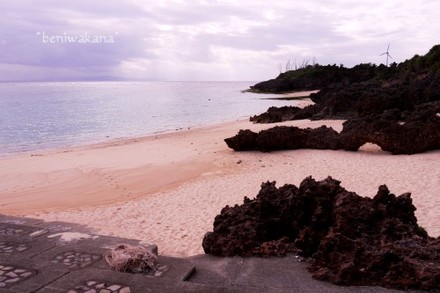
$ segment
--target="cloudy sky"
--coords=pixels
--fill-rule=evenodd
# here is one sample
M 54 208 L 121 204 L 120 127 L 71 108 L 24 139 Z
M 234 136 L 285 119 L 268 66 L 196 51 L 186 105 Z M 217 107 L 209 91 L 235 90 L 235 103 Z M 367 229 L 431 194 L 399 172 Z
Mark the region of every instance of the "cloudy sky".
M 314 60 L 320 64 L 343 64 L 350 67 L 360 63 L 384 63 L 386 58 L 377 56 L 384 52 L 390 42 L 390 53 L 396 62 L 401 62 L 417 54 L 423 55 L 435 44 L 440 43 L 440 24 L 439 20 L 440 0 L 365 0 L 361 1 L 335 0 L 293 1 L 227 0 L 183 1 L 113 0 L 101 1 L 79 0 L 0 0 L 0 81 L 15 80 L 232 80 L 258 81 L 275 77 L 287 61 L 301 63 L 305 60 Z

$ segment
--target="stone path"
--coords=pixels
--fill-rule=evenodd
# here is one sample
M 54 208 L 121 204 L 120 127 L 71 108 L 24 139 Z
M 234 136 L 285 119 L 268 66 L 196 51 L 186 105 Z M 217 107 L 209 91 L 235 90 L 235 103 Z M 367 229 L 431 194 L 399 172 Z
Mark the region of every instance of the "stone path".
M 159 265 L 158 270 L 142 274 L 133 274 L 111 271 L 103 258 L 104 253 L 122 243 L 134 245 L 141 244 L 137 240 L 95 235 L 86 228 L 73 224 L 53 222 L 48 223 L 33 219 L 11 217 L 0 215 L 0 292 L 17 293 L 33 292 L 52 293 L 88 293 L 181 292 L 314 292 L 400 292 L 379 287 L 341 287 L 311 279 L 305 268 L 305 264 L 300 262 L 293 256 L 282 258 L 263 259 L 259 258 L 218 258 L 206 255 L 202 255 L 189 258 L 178 258 L 159 256 Z

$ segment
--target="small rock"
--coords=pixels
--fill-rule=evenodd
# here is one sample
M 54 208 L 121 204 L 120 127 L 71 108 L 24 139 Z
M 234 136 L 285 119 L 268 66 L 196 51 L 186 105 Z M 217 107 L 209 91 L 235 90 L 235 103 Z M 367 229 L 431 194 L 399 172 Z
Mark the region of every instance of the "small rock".
M 10 272 L 6 274 L 4 275 L 8 277 L 15 278 L 19 276 L 13 272 Z
M 115 291 L 121 288 L 123 286 L 117 285 L 113 285 L 107 288 L 108 289 L 112 291 Z
M 131 293 L 131 291 L 129 287 L 125 287 L 123 288 L 118 292 L 121 293 Z
M 32 275 L 32 272 L 27 272 L 20 275 L 21 278 L 26 278 Z

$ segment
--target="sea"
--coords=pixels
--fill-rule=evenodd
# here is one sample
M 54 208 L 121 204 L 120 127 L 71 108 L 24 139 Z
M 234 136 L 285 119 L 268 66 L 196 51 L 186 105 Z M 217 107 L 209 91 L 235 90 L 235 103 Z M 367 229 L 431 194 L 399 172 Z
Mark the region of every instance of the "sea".
M 0 156 L 85 145 L 118 139 L 144 136 L 242 119 L 265 111 L 271 106 L 295 105 L 296 101 L 273 100 L 277 95 L 242 92 L 257 82 L 194 82 L 6 82 L 0 83 Z

